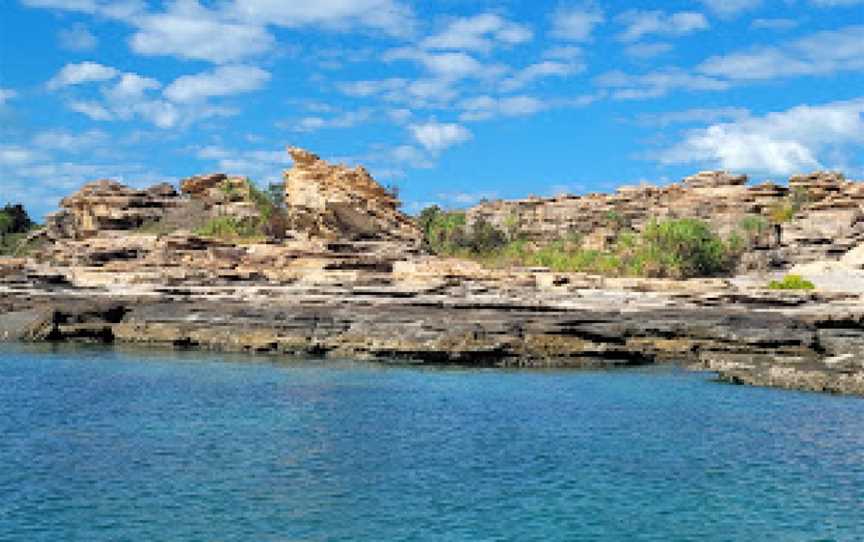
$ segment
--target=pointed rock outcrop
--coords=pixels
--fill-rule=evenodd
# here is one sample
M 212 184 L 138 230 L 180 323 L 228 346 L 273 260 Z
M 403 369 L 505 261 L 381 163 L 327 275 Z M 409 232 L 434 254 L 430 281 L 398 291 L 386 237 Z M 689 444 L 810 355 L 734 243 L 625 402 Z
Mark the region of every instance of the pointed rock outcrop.
M 329 239 L 399 241 L 415 246 L 419 244 L 423 236 L 417 225 L 406 215 L 399 210 L 400 203 L 396 194 L 377 183 L 367 170 L 360 166 L 353 168 L 328 163 L 309 151 L 293 147 L 288 150 L 295 165 L 285 173 L 285 202 L 293 230 L 314 237 Z

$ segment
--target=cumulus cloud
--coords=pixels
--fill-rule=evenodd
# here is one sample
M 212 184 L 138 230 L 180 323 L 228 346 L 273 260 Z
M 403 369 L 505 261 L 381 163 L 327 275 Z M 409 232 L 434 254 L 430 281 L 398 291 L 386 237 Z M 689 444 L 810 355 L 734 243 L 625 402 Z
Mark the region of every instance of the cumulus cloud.
M 232 65 L 230 66 L 221 66 L 211 71 L 192 75 L 183 76 L 177 79 L 166 88 L 164 93 L 166 97 L 173 101 L 182 103 L 199 101 L 216 96 L 224 96 L 249 92 L 262 88 L 270 79 L 270 74 L 266 71 L 257 67 L 244 65 Z
M 395 0 L 322 0 L 310 3 L 276 0 L 229 0 L 202 4 L 199 0 L 176 0 L 165 2 L 160 10 L 154 9 L 142 0 L 21 0 L 26 6 L 80 12 L 120 21 L 135 29 L 129 43 L 134 52 L 144 55 L 164 55 L 220 63 L 234 63 L 271 51 L 277 42 L 267 27 L 290 27 L 313 26 L 338 31 L 355 31 L 359 28 L 373 28 L 394 35 L 402 36 L 411 34 L 415 25 L 413 13 L 409 7 Z M 84 44 L 87 38 L 79 31 L 78 36 L 68 36 L 74 41 Z
M 449 52 L 433 53 L 410 47 L 393 49 L 387 52 L 381 57 L 386 61 L 409 60 L 419 63 L 434 77 L 449 80 L 459 80 L 465 78 L 489 78 L 501 75 L 507 69 L 499 64 L 486 64 L 464 52 Z
M 709 22 L 703 14 L 696 12 L 680 12 L 668 14 L 661 11 L 629 10 L 616 17 L 616 21 L 626 26 L 625 30 L 617 36 L 619 40 L 627 42 L 634 42 L 647 35 L 653 34 L 672 35 L 682 35 L 709 28 Z
M 732 17 L 746 11 L 754 10 L 762 5 L 762 0 L 700 0 L 704 5 L 722 17 Z
M 819 75 L 843 71 L 864 69 L 864 26 L 851 26 L 836 30 L 819 32 L 784 45 L 757 48 L 746 51 L 711 57 L 699 66 L 698 70 L 707 75 L 737 80 L 758 80 L 792 76 Z
M 85 25 L 78 23 L 69 28 L 61 29 L 58 33 L 58 40 L 61 47 L 68 50 L 75 51 L 89 51 L 95 49 L 98 43 L 97 37 L 84 26 Z
M 732 120 L 743 120 L 749 116 L 749 112 L 747 109 L 738 107 L 722 107 L 720 108 L 696 108 L 680 111 L 675 111 L 659 113 L 653 113 L 643 114 L 638 117 L 638 122 L 643 125 L 664 127 L 675 124 L 708 123 Z
M 864 0 L 810 0 L 811 4 L 821 7 L 845 7 L 852 6 L 864 3 Z
M 48 88 L 55 89 L 88 83 L 102 83 L 98 88 L 101 99 L 72 99 L 67 102 L 67 108 L 97 121 L 128 120 L 140 118 L 161 128 L 170 128 L 187 125 L 202 119 L 236 114 L 236 110 L 207 103 L 208 98 L 253 91 L 264 85 L 269 80 L 270 74 L 256 67 L 238 65 L 217 67 L 213 71 L 179 77 L 160 94 L 163 84 L 155 79 L 131 72 L 122 72 L 115 68 L 90 62 L 66 65 L 48 84 Z
M 625 47 L 624 53 L 631 57 L 643 59 L 652 58 L 667 53 L 673 49 L 672 45 L 665 43 L 636 43 Z
M 110 121 L 115 117 L 106 107 L 99 103 L 94 101 L 72 101 L 67 104 L 68 108 L 73 111 L 84 115 L 88 117 L 92 120 L 101 121 Z
M 472 17 L 458 18 L 450 22 L 444 30 L 437 34 L 428 37 L 421 42 L 421 46 L 426 49 L 465 50 L 487 52 L 497 45 L 517 45 L 531 40 L 533 33 L 525 26 L 508 21 L 499 15 L 487 13 Z
M 216 63 L 230 63 L 268 51 L 275 45 L 275 39 L 263 26 L 227 21 L 219 17 L 217 13 L 203 7 L 196 1 L 181 1 L 172 4 L 168 11 L 136 18 L 134 23 L 138 30 L 130 39 L 130 46 L 134 52 L 145 55 L 169 55 L 192 59 L 204 60 Z
M 72 153 L 94 148 L 109 142 L 109 135 L 103 131 L 97 130 L 91 130 L 79 133 L 73 133 L 68 131 L 55 129 L 38 133 L 33 139 L 33 144 L 37 147 L 51 150 L 55 150 Z
M 759 117 L 749 117 L 739 121 L 716 124 L 700 129 L 686 132 L 682 141 L 661 154 L 660 161 L 667 163 L 703 163 L 729 170 L 761 172 L 771 174 L 786 175 L 806 170 L 835 166 L 824 162 L 825 156 L 849 147 L 857 147 L 864 144 L 864 97 L 853 100 L 816 106 L 802 105 L 785 111 L 772 113 Z
M 0 88 L 0 107 L 4 107 L 7 102 L 17 97 L 18 93 L 12 89 Z
M 552 28 L 551 35 L 560 39 L 579 42 L 590 40 L 594 28 L 605 21 L 605 17 L 602 11 L 598 8 L 590 6 L 584 7 L 562 7 L 554 12 L 552 20 Z
M 470 140 L 472 136 L 471 132 L 461 125 L 453 123 L 440 123 L 434 120 L 429 122 L 421 124 L 414 124 L 409 127 L 409 131 L 414 139 L 427 150 L 431 152 L 439 152 L 458 144 Z
M 224 13 L 234 18 L 258 24 L 268 24 L 291 27 L 310 25 L 321 25 L 338 30 L 352 30 L 359 26 L 379 29 L 396 36 L 403 36 L 412 33 L 415 25 L 414 15 L 409 6 L 394 0 L 321 0 L 314 2 L 300 2 L 280 0 L 235 0 L 227 4 Z
M 498 116 L 520 116 L 533 114 L 544 110 L 547 106 L 542 100 L 529 96 L 514 96 L 502 98 L 495 98 L 488 96 L 479 96 L 464 101 L 459 105 L 463 110 L 459 120 L 468 121 L 484 120 Z
M 720 91 L 728 89 L 731 85 L 727 82 L 714 78 L 696 74 L 692 74 L 676 68 L 669 68 L 638 75 L 631 75 L 617 70 L 603 74 L 594 79 L 598 86 L 611 89 L 613 98 L 620 99 L 636 99 L 653 98 L 663 96 L 674 90 Z
M 754 29 L 781 30 L 786 30 L 794 28 L 798 26 L 799 22 L 795 19 L 783 18 L 759 18 L 752 20 L 750 26 Z
M 527 86 L 536 81 L 550 77 L 565 77 L 583 70 L 585 65 L 547 60 L 530 65 L 524 68 L 505 80 L 501 84 L 501 90 L 508 92 L 520 89 Z
M 284 150 L 270 149 L 254 149 L 248 150 L 231 149 L 215 145 L 210 145 L 196 148 L 195 155 L 199 160 L 215 163 L 209 168 L 229 173 L 247 175 L 259 179 L 266 183 L 278 182 L 282 171 L 290 162 L 290 158 Z
M 116 77 L 121 74 L 117 69 L 90 61 L 73 64 L 68 64 L 61 69 L 47 84 L 47 88 L 51 90 L 56 90 L 64 87 L 77 85 L 92 82 L 106 81 Z
M 314 132 L 322 129 L 335 128 L 341 129 L 354 127 L 367 121 L 372 117 L 372 111 L 369 109 L 361 109 L 357 111 L 349 111 L 331 117 L 313 116 L 304 117 L 295 122 L 279 124 L 297 132 Z

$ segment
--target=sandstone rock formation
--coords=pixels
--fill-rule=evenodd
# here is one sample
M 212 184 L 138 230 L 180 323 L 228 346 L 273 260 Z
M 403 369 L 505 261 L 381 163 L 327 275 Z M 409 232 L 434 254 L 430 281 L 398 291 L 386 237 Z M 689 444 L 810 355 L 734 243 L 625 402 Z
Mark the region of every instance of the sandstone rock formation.
M 608 238 L 610 230 L 623 227 L 639 230 L 652 219 L 692 217 L 708 221 L 720 235 L 726 236 L 739 229 L 746 217 L 760 217 L 770 224 L 773 210 L 800 196 L 800 209 L 790 220 L 776 226 L 776 235 L 761 237 L 754 260 L 764 265 L 785 266 L 821 259 L 836 259 L 852 248 L 864 242 L 864 183 L 847 181 L 842 175 L 830 171 L 792 177 L 787 188 L 770 182 L 748 187 L 746 176 L 738 176 L 723 172 L 702 172 L 666 187 L 621 187 L 613 194 L 596 194 L 488 202 L 469 209 L 467 216 L 469 224 L 484 220 L 505 231 L 515 228 L 518 234 L 531 240 L 546 241 L 575 233 L 584 237 L 596 248 L 604 243 L 597 235 Z
M 351 169 L 344 166 L 329 164 L 310 152 L 297 148 L 290 148 L 289 152 L 294 162 L 294 167 L 285 174 L 285 200 L 294 231 L 305 232 L 310 236 L 333 239 L 368 240 L 395 240 L 418 246 L 422 238 L 421 232 L 413 221 L 399 210 L 399 200 L 373 179 L 363 167 Z
M 48 221 L 49 242 L 35 258 L 0 260 L 0 340 L 92 341 L 291 355 L 307 355 L 491 366 L 625 366 L 670 361 L 716 372 L 727 381 L 864 395 L 864 289 L 838 281 L 835 288 L 802 293 L 767 291 L 764 285 L 717 278 L 697 280 L 621 279 L 537 269 L 489 270 L 475 263 L 420 254 L 421 231 L 399 208 L 398 201 L 363 169 L 331 165 L 305 150 L 291 149 L 294 167 L 286 173 L 285 206 L 292 234 L 278 242 L 223 239 L 192 234 L 188 219 L 249 212 L 252 185 L 244 178 L 211 173 L 182 180 L 180 195 L 168 184 L 140 191 L 109 181 L 95 182 L 63 201 L 64 209 Z M 847 272 L 864 273 L 862 255 L 864 187 L 831 173 L 791 178 L 789 188 L 770 184 L 748 187 L 744 177 L 705 171 L 667 188 L 620 188 L 616 194 L 485 203 L 468 212 L 472 221 L 484 218 L 503 227 L 513 224 L 533 239 L 547 240 L 568 232 L 582 233 L 600 248 L 622 227 L 640 227 L 653 217 L 697 216 L 728 230 L 749 214 L 764 216 L 797 190 L 808 196 L 792 220 L 782 225 L 783 239 L 763 249 L 779 261 L 792 262 L 829 256 Z M 151 222 L 161 226 L 157 231 L 139 228 Z
M 164 215 L 166 211 L 179 205 L 180 201 L 174 188 L 168 184 L 158 184 L 146 190 L 137 190 L 111 180 L 99 180 L 87 184 L 79 191 L 61 201 L 62 210 L 47 216 L 46 221 L 46 235 L 52 239 L 80 239 L 94 236 L 103 231 L 120 231 L 134 229 L 148 222 L 159 221 Z

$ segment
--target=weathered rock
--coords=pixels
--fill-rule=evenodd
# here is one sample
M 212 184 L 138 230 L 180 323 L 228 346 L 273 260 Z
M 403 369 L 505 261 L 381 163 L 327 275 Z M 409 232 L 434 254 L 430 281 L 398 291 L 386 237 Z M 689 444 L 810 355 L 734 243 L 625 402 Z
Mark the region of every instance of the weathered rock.
M 62 210 L 46 217 L 46 233 L 50 239 L 79 239 L 92 237 L 103 231 L 121 231 L 135 229 L 149 222 L 158 222 L 169 209 L 179 206 L 182 202 L 170 185 L 160 184 L 145 190 L 137 190 L 111 180 L 99 180 L 86 185 L 79 191 L 61 201 Z
M 723 172 L 702 172 L 666 187 L 621 187 L 613 194 L 598 194 L 486 202 L 467 210 L 468 224 L 483 220 L 506 232 L 514 228 L 520 237 L 539 242 L 579 234 L 593 248 L 601 248 L 608 243 L 608 235 L 600 232 L 624 228 L 640 230 L 652 219 L 695 218 L 708 222 L 723 237 L 741 230 L 743 219 L 760 217 L 767 226 L 776 207 L 789 204 L 791 199 L 800 198 L 800 209 L 791 221 L 764 230 L 751 239 L 753 249 L 744 259 L 746 268 L 784 267 L 822 259 L 837 259 L 864 240 L 864 183 L 847 181 L 840 173 L 824 172 L 792 177 L 787 188 L 770 182 L 748 187 L 746 176 L 738 176 Z
M 185 179 L 180 196 L 167 184 L 140 191 L 108 181 L 93 183 L 64 202 L 65 209 L 48 222 L 53 241 L 34 259 L 0 260 L 0 340 L 87 341 L 154 344 L 173 347 L 491 366 L 607 367 L 673 361 L 716 371 L 728 381 L 863 395 L 864 289 L 842 280 L 814 292 L 775 292 L 737 280 L 703 279 L 684 281 L 612 278 L 539 269 L 489 270 L 474 263 L 419 254 L 420 230 L 399 208 L 398 201 L 363 169 L 331 165 L 305 150 L 291 149 L 295 165 L 286 175 L 286 205 L 293 233 L 280 243 L 237 243 L 194 234 L 189 217 L 206 218 L 217 212 L 243 218 L 252 191 L 247 179 L 217 174 Z M 616 194 L 490 203 L 472 210 L 472 218 L 506 219 L 539 239 L 583 229 L 600 249 L 623 223 L 637 228 L 653 217 L 698 216 L 732 227 L 743 213 L 763 214 L 790 194 L 790 189 L 771 184 L 747 187 L 743 178 L 721 173 L 702 173 L 677 186 L 622 188 Z M 814 193 L 788 227 L 790 245 L 781 240 L 764 253 L 791 260 L 780 251 L 812 246 L 807 258 L 827 252 L 835 256 L 832 271 L 854 279 L 861 272 L 859 214 L 864 195 L 859 185 L 825 173 L 794 180 L 794 189 Z M 166 230 L 129 231 L 152 220 Z
M 295 164 L 285 175 L 285 201 L 295 232 L 307 233 L 311 237 L 352 240 L 397 240 L 412 246 L 418 246 L 423 237 L 419 229 L 410 218 L 398 210 L 399 204 L 398 198 L 375 181 L 362 166 L 352 169 L 339 165 L 331 165 L 310 152 L 296 148 L 290 148 L 289 152 Z
M 683 180 L 682 184 L 689 188 L 714 188 L 726 186 L 736 186 L 745 185 L 749 178 L 745 175 L 733 175 L 724 171 L 704 171 L 688 177 Z

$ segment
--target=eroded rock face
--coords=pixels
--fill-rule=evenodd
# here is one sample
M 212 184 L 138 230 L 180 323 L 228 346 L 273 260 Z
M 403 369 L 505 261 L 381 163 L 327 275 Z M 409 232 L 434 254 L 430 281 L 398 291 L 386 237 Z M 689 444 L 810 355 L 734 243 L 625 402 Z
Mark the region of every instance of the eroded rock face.
M 357 240 L 397 240 L 414 246 L 419 245 L 423 234 L 411 219 L 399 210 L 399 199 L 375 181 L 364 167 L 349 168 L 330 164 L 304 149 L 290 148 L 288 151 L 294 162 L 294 167 L 285 173 L 285 201 L 294 231 L 307 233 L 311 237 Z
M 864 183 L 847 181 L 840 173 L 820 172 L 792 177 L 788 187 L 768 182 L 754 186 L 747 186 L 747 177 L 723 172 L 702 172 L 666 187 L 621 187 L 613 194 L 596 194 L 488 202 L 468 210 L 468 223 L 482 219 L 505 231 L 514 223 L 521 236 L 542 242 L 576 233 L 592 241 L 597 232 L 622 226 L 640 230 L 652 219 L 695 218 L 706 221 L 722 236 L 727 236 L 741 227 L 742 220 L 748 217 L 761 217 L 768 224 L 774 207 L 786 204 L 793 198 L 800 197 L 800 210 L 773 235 L 767 230 L 755 247 L 763 253 L 752 259 L 784 266 L 824 259 L 838 258 L 864 241 Z
M 46 222 L 46 232 L 49 237 L 55 239 L 78 239 L 92 237 L 103 231 L 119 231 L 135 229 L 149 222 L 159 221 L 169 209 L 179 206 L 182 202 L 171 185 L 162 183 L 145 190 L 137 190 L 112 180 L 98 180 L 85 185 L 81 190 L 61 201 L 61 210 L 48 216 Z

